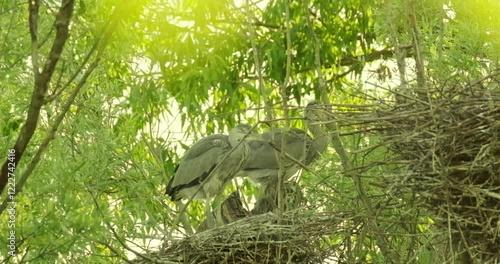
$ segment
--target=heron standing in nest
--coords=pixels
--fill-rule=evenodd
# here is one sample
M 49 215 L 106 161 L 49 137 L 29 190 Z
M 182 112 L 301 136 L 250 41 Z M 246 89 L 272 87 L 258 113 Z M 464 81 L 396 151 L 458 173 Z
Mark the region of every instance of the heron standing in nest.
M 309 136 L 307 132 L 303 130 L 295 128 L 284 129 L 278 128 L 258 135 L 264 141 L 255 141 L 248 143 L 251 149 L 250 156 L 247 162 L 243 165 L 241 170 L 236 175 L 236 177 L 246 177 L 260 186 L 260 193 L 269 196 L 276 196 L 276 187 L 278 182 L 279 172 L 279 154 L 282 148 L 282 138 L 285 137 L 285 153 L 293 159 L 286 158 L 284 166 L 285 170 L 285 180 L 288 179 L 299 171 L 301 167 L 297 163 L 297 161 L 304 165 L 308 165 L 318 158 L 328 148 L 329 139 L 327 131 L 323 130 L 318 122 L 326 120 L 326 112 L 318 101 L 313 101 L 307 105 L 304 116 L 307 128 L 312 132 L 314 138 Z M 255 206 L 259 214 L 269 210 L 267 207 L 259 211 L 258 204 Z
M 262 141 L 262 139 L 251 134 L 251 126 L 244 124 L 237 126 L 231 130 L 228 136 L 220 134 L 211 135 L 201 139 L 189 148 L 183 156 L 175 171 L 175 175 L 170 180 L 167 186 L 166 192 L 170 197 L 172 201 L 178 201 L 182 199 L 205 199 L 206 203 L 205 215 L 210 225 L 215 227 L 215 220 L 209 218 L 213 217 L 211 210 L 212 199 L 222 193 L 225 187 L 248 160 L 250 156 L 250 149 L 249 144 L 254 141 Z M 218 214 L 215 218 L 222 219 Z M 216 208 L 220 205 L 216 204 Z

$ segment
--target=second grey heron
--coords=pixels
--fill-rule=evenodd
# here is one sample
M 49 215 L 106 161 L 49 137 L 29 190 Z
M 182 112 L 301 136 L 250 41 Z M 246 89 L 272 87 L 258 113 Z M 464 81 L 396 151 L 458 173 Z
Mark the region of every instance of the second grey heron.
M 166 192 L 174 202 L 183 199 L 206 199 L 206 218 L 210 215 L 210 201 L 212 197 L 216 196 L 222 192 L 224 188 L 247 161 L 250 155 L 249 141 L 262 139 L 250 135 L 251 128 L 249 125 L 243 124 L 237 126 L 231 130 L 228 136 L 220 134 L 210 135 L 198 141 L 187 150 L 176 169 L 175 174 L 170 180 L 167 186 Z
M 305 113 L 305 119 L 308 127 L 314 137 L 309 136 L 307 132 L 298 128 L 283 129 L 277 128 L 259 135 L 265 142 L 272 142 L 278 149 L 282 149 L 282 138 L 285 137 L 286 153 L 296 160 L 306 165 L 308 165 L 318 158 L 327 148 L 329 141 L 328 133 L 316 122 L 324 119 L 323 114 L 324 110 L 321 109 L 319 102 L 313 101 L 306 106 Z M 277 150 L 268 143 L 255 141 L 250 143 L 251 150 L 250 157 L 246 163 L 236 175 L 238 177 L 247 177 L 258 184 L 265 185 L 277 182 L 279 166 Z M 288 178 L 294 175 L 300 168 L 293 160 L 286 159 L 285 170 L 285 177 Z
M 321 107 L 319 102 L 313 101 L 306 106 L 304 118 L 309 129 L 315 137 L 311 137 L 306 131 L 297 128 L 283 129 L 277 128 L 259 135 L 265 142 L 249 142 L 251 150 L 249 159 L 242 168 L 236 175 L 236 177 L 247 177 L 253 182 L 259 185 L 260 195 L 253 211 L 258 214 L 267 212 L 273 209 L 277 204 L 277 187 L 279 176 L 279 155 L 282 148 L 282 140 L 284 136 L 286 154 L 294 159 L 285 158 L 284 171 L 284 180 L 288 179 L 299 171 L 301 167 L 297 164 L 296 160 L 304 165 L 309 165 L 315 160 L 327 149 L 329 141 L 328 133 L 322 129 L 318 121 L 324 121 L 326 112 Z

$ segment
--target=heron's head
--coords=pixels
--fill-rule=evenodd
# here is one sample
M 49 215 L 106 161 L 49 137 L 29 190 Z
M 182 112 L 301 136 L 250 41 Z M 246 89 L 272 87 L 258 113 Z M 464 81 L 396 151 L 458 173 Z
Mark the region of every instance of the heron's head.
M 329 119 L 327 110 L 326 109 L 324 105 L 317 101 L 312 101 L 306 106 L 304 115 L 305 119 L 309 121 L 310 122 L 325 121 Z

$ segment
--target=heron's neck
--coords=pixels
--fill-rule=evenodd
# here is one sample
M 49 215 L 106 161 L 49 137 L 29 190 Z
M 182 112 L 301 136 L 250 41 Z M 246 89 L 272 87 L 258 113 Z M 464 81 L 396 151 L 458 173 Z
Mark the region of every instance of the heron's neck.
M 319 125 L 309 125 L 308 129 L 310 130 L 313 135 L 313 149 L 315 149 L 318 153 L 322 153 L 327 149 L 329 142 L 329 136 L 327 132 L 328 131 L 323 130 L 321 126 Z
M 326 138 L 328 137 L 328 133 L 324 130 L 323 130 L 321 126 L 316 124 L 310 124 L 308 127 L 308 128 L 311 132 L 313 134 L 314 138 Z

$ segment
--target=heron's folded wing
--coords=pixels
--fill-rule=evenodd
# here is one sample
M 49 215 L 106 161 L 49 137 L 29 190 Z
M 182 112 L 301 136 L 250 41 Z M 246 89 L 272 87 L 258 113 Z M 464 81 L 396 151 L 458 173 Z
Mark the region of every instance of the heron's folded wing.
M 229 144 L 227 135 L 219 134 L 213 134 L 215 135 L 210 135 L 201 139 L 194 144 L 186 151 L 181 160 L 181 162 L 182 162 L 187 159 L 193 159 L 205 153 L 209 150 L 215 147 L 221 147 Z
M 277 150 L 268 143 L 273 142 L 281 150 L 282 137 L 285 136 L 286 152 L 294 158 L 300 161 L 302 160 L 305 152 L 304 147 L 307 149 L 310 145 L 312 140 L 308 134 L 303 130 L 294 128 L 288 129 L 290 130 L 276 129 L 263 133 L 260 135 L 265 141 L 264 143 L 258 142 L 249 145 L 252 149 L 250 158 L 244 168 L 247 169 L 278 169 L 279 166 L 275 152 Z
M 220 156 L 224 154 L 230 146 L 226 135 L 211 135 L 197 142 L 186 152 L 177 168 L 176 172 L 172 179 L 169 181 L 166 192 L 172 195 L 184 188 L 188 188 L 198 184 L 204 180 L 216 166 Z

